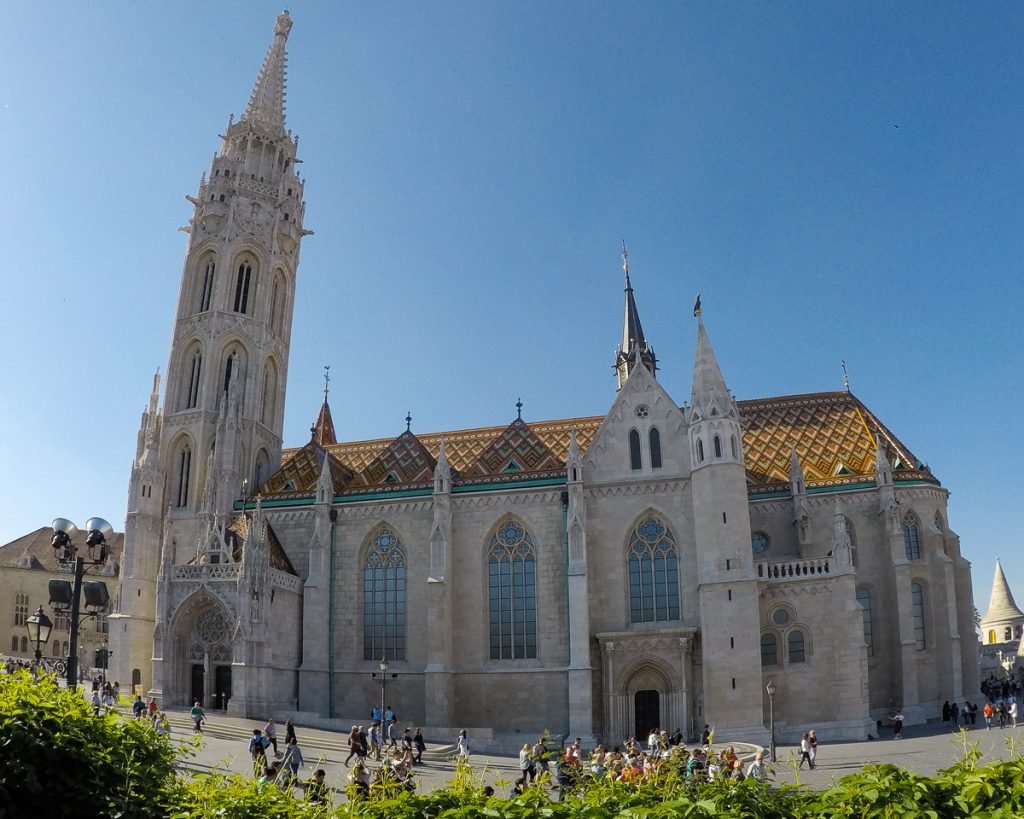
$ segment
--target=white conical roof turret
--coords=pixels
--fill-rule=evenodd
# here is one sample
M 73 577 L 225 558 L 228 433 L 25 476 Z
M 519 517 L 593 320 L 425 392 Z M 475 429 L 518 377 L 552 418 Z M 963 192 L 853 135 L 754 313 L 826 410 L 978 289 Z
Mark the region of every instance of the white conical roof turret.
M 988 609 L 981 621 L 982 627 L 1010 622 L 1015 620 L 1024 621 L 1024 614 L 1016 605 L 1003 571 L 999 559 L 996 563 L 994 580 Z
M 732 397 L 727 387 L 716 357 L 700 316 L 698 316 L 698 332 L 694 363 L 691 403 L 691 407 L 702 417 L 712 414 L 712 410 L 716 410 L 718 415 L 731 415 L 735 412 Z

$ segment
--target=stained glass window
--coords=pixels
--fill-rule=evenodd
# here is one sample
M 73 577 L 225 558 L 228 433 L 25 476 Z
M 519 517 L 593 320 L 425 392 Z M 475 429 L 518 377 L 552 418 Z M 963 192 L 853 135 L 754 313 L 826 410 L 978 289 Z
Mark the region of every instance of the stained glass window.
M 524 659 L 537 657 L 536 610 L 536 552 L 529 533 L 516 521 L 510 520 L 501 525 L 490 543 L 488 555 L 488 567 L 490 659 Z
M 911 593 L 912 613 L 914 629 L 915 647 L 919 649 L 926 649 L 926 635 L 924 601 L 924 595 L 922 586 L 918 583 L 911 583 Z
M 630 537 L 628 551 L 628 563 L 630 598 L 630 615 L 632 623 L 675 620 L 680 618 L 678 568 L 678 554 L 672 533 L 657 517 L 650 515 L 636 525 Z
M 917 522 L 913 515 L 909 515 L 904 519 L 903 532 L 906 558 L 909 560 L 919 560 L 921 557 Z
M 364 660 L 405 660 L 406 596 L 406 573 L 405 550 L 394 532 L 383 527 L 371 541 L 364 565 L 363 612 L 363 628 Z
M 867 589 L 862 588 L 857 590 L 856 598 L 862 609 L 863 629 L 864 640 L 867 647 L 867 654 L 869 657 L 873 656 L 873 642 L 872 619 L 871 594 Z

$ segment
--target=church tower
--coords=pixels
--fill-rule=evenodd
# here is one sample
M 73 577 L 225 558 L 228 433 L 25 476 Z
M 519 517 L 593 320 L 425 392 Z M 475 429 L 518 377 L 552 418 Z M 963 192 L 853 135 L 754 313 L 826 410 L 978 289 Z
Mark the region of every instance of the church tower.
M 698 573 L 703 677 L 704 719 L 716 728 L 716 735 L 725 739 L 747 736 L 758 742 L 764 732 L 759 647 L 759 593 L 753 562 L 746 476 L 739 411 L 723 377 L 699 313 L 688 433 L 692 463 L 692 502 Z
M 117 615 L 111 621 L 112 675 L 122 681 L 129 679 L 149 690 L 154 628 L 159 647 L 161 625 L 153 622 L 160 557 L 180 565 L 203 551 L 210 519 L 223 526 L 235 500 L 261 484 L 279 465 L 282 444 L 283 416 L 296 278 L 304 221 L 303 180 L 296 175 L 297 140 L 285 126 L 286 42 L 293 23 L 286 11 L 276 18 L 274 35 L 244 113 L 237 122 L 230 118 L 208 174 L 203 173 L 196 196 L 186 197 L 194 208 L 185 231 L 189 237 L 174 323 L 162 413 L 156 413 L 156 395 L 143 419 L 139 450 L 132 470 L 125 548 L 135 578 L 126 571 Z
M 655 376 L 657 363 L 654 351 L 645 338 L 629 275 L 628 252 L 623 244 L 622 260 L 625 277 L 625 298 L 622 339 L 616 355 L 615 365 L 617 384 L 617 391 L 621 390 L 632 369 L 638 360 Z

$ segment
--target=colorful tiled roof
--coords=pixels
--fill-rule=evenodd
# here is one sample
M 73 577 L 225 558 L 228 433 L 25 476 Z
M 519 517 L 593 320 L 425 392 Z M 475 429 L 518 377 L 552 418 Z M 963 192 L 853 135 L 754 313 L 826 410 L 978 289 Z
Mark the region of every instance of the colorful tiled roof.
M 744 432 L 744 447 L 750 492 L 756 494 L 788 488 L 790 450 L 795 447 L 810 487 L 857 483 L 873 480 L 877 437 L 883 441 L 891 459 L 896 480 L 920 480 L 939 483 L 927 468 L 850 392 L 830 392 L 738 401 Z M 570 432 L 575 428 L 581 453 L 585 453 L 605 416 L 593 416 L 541 422 L 514 421 L 511 425 L 416 435 L 407 431 L 398 437 L 334 444 L 325 448 L 351 477 L 335 474 L 335 490 L 355 491 L 357 487 L 378 486 L 387 481 L 392 487 L 428 484 L 442 438 L 457 484 L 492 477 L 508 482 L 564 473 Z M 308 494 L 314 491 L 321 464 L 309 446 L 284 452 L 282 469 L 259 490 L 265 497 L 280 494 Z

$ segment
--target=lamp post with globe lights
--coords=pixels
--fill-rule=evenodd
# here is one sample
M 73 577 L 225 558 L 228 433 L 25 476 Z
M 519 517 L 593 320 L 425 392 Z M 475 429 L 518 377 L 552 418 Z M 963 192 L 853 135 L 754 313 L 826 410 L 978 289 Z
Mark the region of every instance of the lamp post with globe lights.
M 51 541 L 59 564 L 73 568 L 74 583 L 61 579 L 51 579 L 49 583 L 50 603 L 59 610 L 70 609 L 70 643 L 67 661 L 67 683 L 69 687 L 78 687 L 78 637 L 83 591 L 85 595 L 86 616 L 100 616 L 109 603 L 109 597 L 105 584 L 99 581 L 83 581 L 86 567 L 105 564 L 109 551 L 108 539 L 114 536 L 114 529 L 104 518 L 92 517 L 85 524 L 86 535 L 85 544 L 87 556 L 82 556 L 73 540 L 81 533 L 74 523 L 64 518 L 57 518 L 52 522 L 53 535 Z
M 776 749 L 774 725 L 774 699 L 777 689 L 774 680 L 769 680 L 766 685 L 766 690 L 769 700 L 769 705 L 770 755 L 771 762 L 776 762 Z
M 42 655 L 41 647 L 48 643 L 53 625 L 44 612 L 41 604 L 34 614 L 26 619 L 26 627 L 30 643 L 34 643 L 35 647 L 34 654 L 34 667 L 37 674 L 41 665 Z

